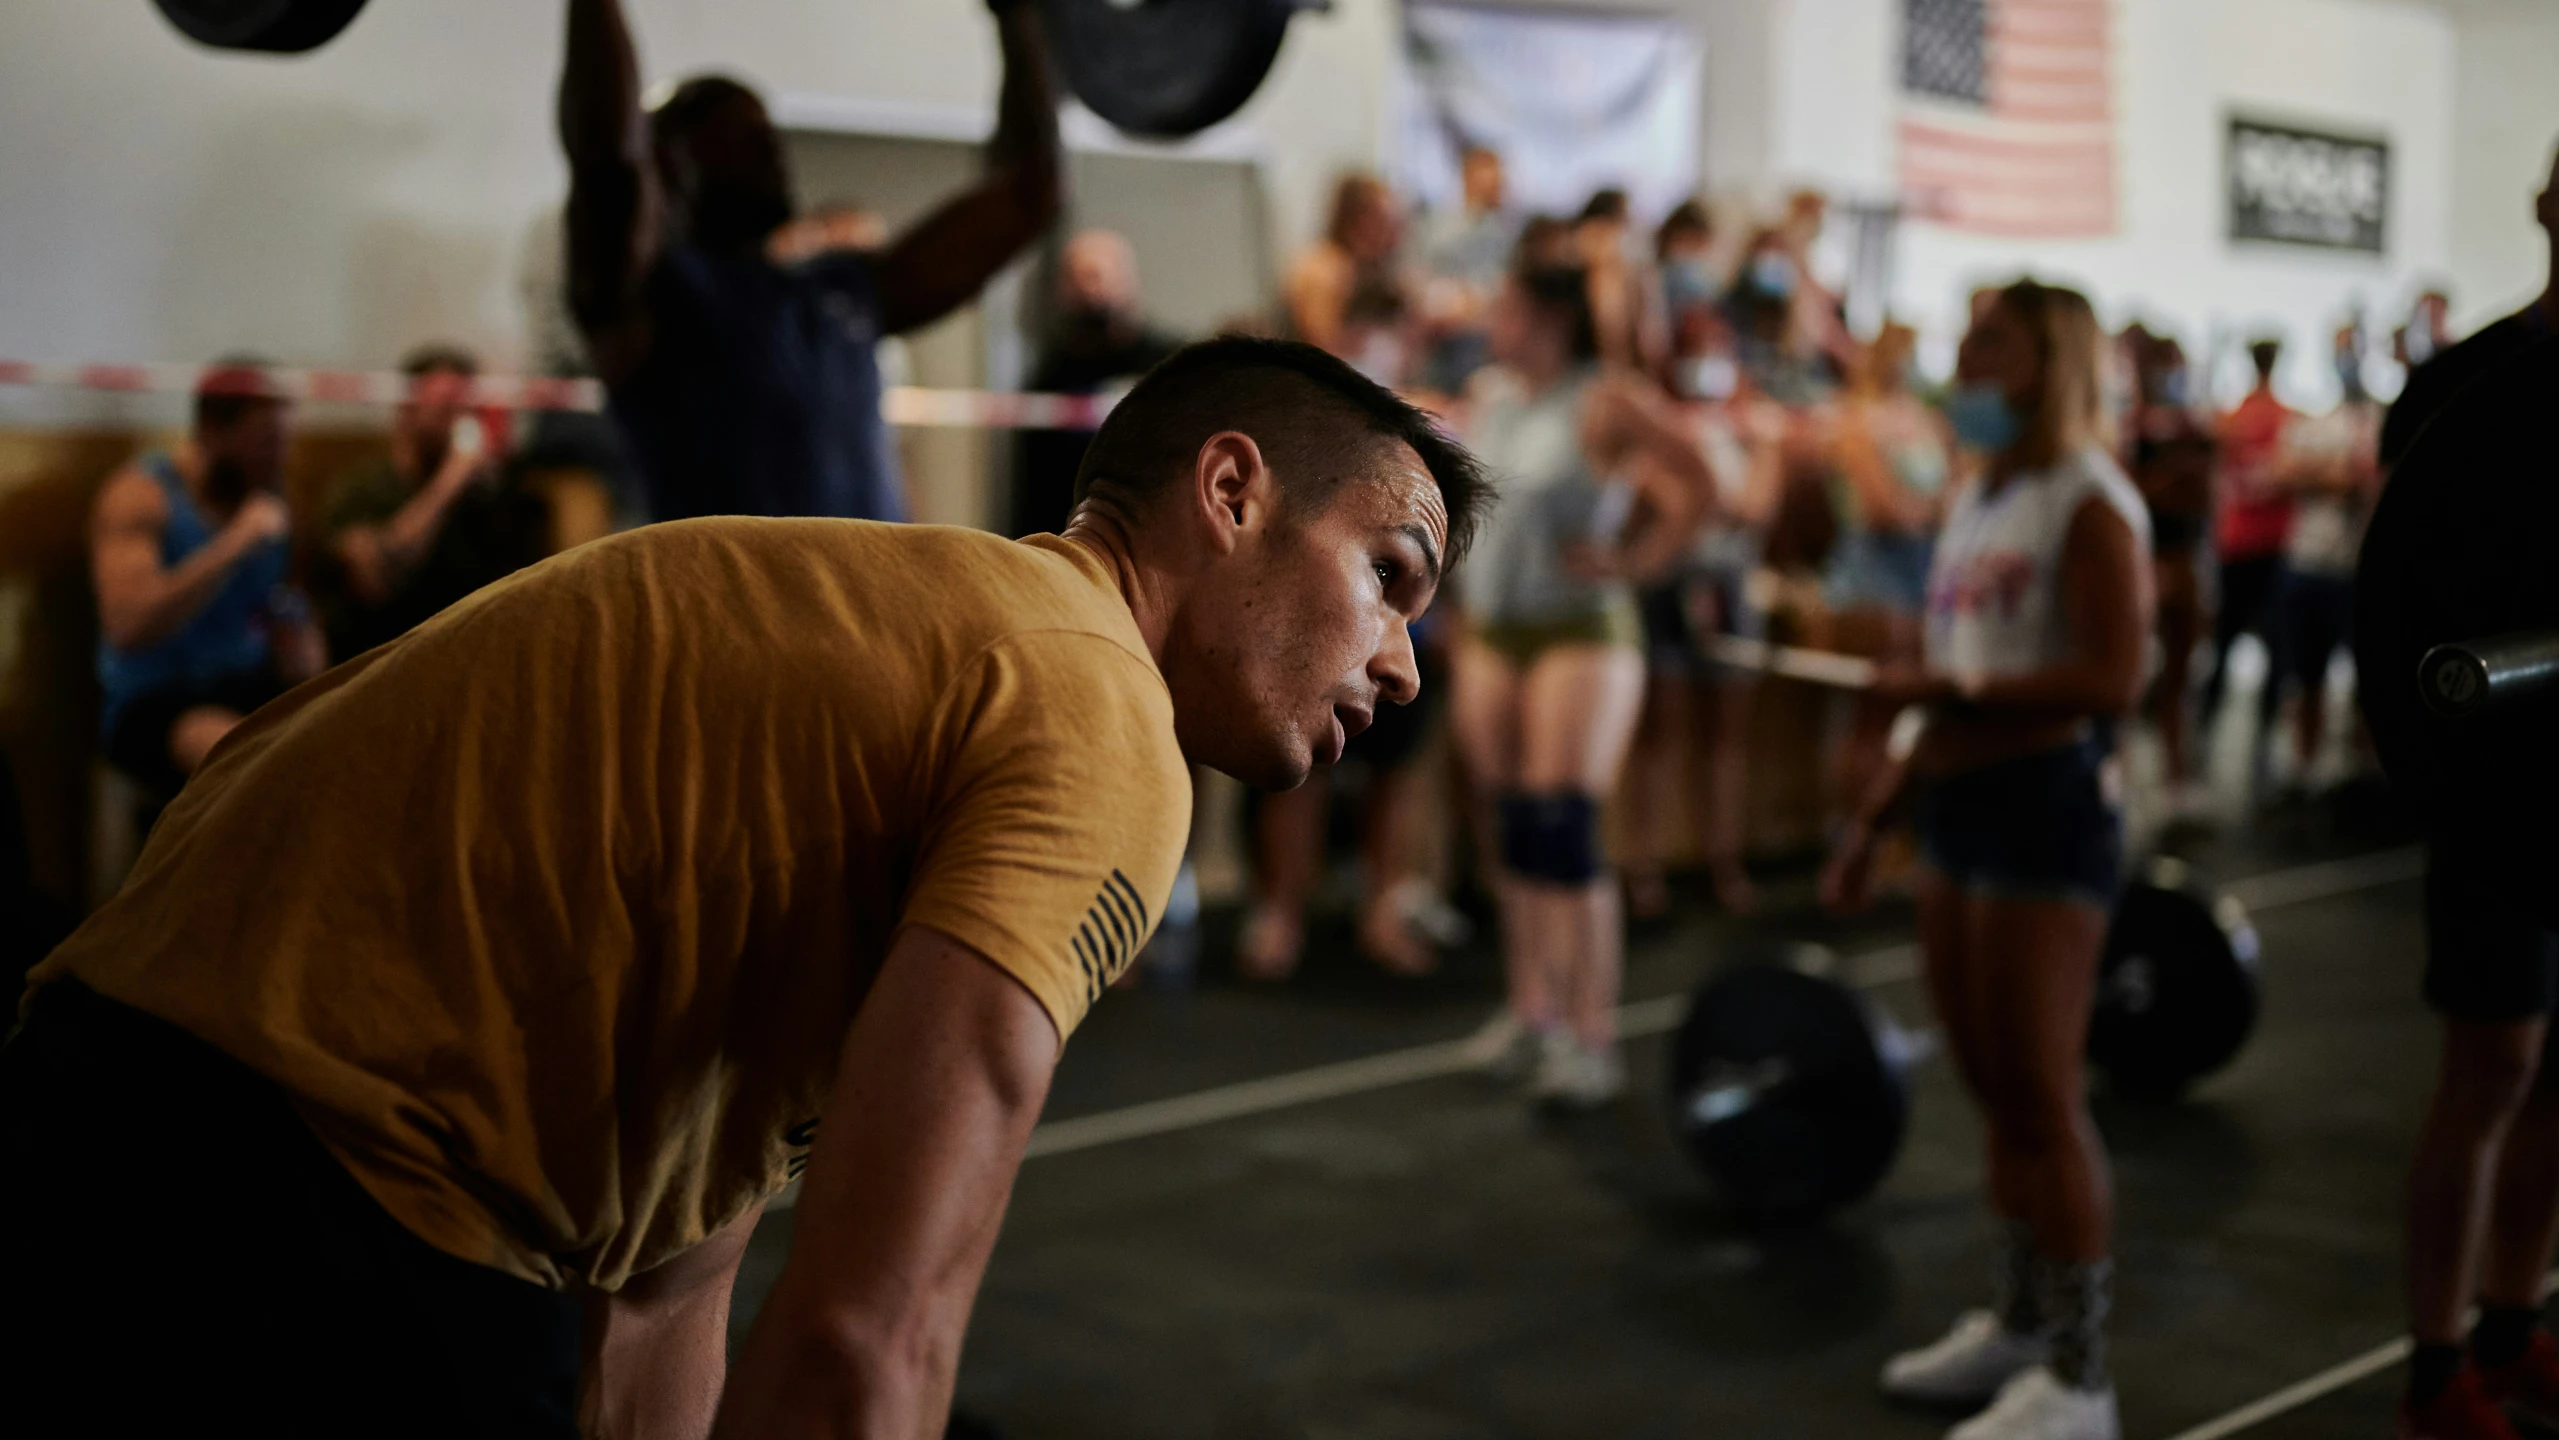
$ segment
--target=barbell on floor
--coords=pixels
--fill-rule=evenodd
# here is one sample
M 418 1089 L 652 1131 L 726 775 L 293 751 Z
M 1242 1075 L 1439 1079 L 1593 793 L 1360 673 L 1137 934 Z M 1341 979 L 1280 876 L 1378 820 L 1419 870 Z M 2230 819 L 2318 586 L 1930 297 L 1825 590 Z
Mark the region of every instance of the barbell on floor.
M 1230 116 L 1258 89 L 1275 60 L 1291 21 L 1299 11 L 1329 9 L 1330 0 L 1038 0 L 1060 73 L 1071 90 L 1095 113 L 1127 133 L 1160 139 L 1191 135 Z M 202 45 L 225 50 L 296 53 L 317 49 L 349 27 L 368 0 L 153 0 L 173 26 Z
M 1932 1037 L 1903 1030 L 1863 995 L 1802 966 L 1755 964 L 1725 969 L 1700 986 L 1673 1044 L 1670 1108 L 1688 1152 L 1740 1211 L 1767 1220 L 1811 1217 L 1863 1197 L 1888 1174 L 1908 1126 L 1911 1066 L 1935 1048 Z M 2253 1032 L 2260 1006 L 2257 935 L 2237 899 L 2203 889 L 2182 861 L 2159 856 L 2119 895 L 2111 913 L 2087 1039 L 2089 1056 L 2119 1093 L 2168 1099 L 2230 1062 Z M 1875 666 L 1864 658 L 1724 636 L 1700 639 L 1700 651 L 1722 665 L 1849 690 L 1871 689 Z

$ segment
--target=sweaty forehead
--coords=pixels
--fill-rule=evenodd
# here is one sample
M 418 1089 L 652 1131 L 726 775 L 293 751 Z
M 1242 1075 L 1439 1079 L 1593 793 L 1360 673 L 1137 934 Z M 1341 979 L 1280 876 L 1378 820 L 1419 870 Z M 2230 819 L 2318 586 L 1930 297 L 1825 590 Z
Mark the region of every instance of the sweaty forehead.
M 1448 523 L 1446 505 L 1437 483 L 1413 447 L 1399 441 L 1380 448 L 1368 461 L 1365 491 L 1370 498 L 1372 522 L 1388 527 L 1419 523 L 1424 529 L 1435 552 L 1445 547 Z

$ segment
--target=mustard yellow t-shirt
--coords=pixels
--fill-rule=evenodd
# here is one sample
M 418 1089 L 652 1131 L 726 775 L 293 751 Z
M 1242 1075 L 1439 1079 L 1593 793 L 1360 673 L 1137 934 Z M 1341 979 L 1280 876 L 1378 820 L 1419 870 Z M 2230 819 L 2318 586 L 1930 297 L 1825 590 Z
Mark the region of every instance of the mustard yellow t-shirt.
M 804 1160 L 849 1021 L 897 932 L 921 924 L 961 941 L 1019 980 L 1067 1035 L 1145 940 L 1170 890 L 1188 827 L 1190 795 L 1167 692 L 1109 570 L 1079 543 L 847 521 L 716 519 L 661 525 L 588 546 L 521 573 L 262 710 L 227 740 L 166 813 L 126 887 L 36 973 L 37 985 L 66 975 L 187 1029 L 280 1084 L 321 1139 L 398 1221 L 440 1249 L 549 1285 L 617 1286 L 713 1233 L 783 1185 Z

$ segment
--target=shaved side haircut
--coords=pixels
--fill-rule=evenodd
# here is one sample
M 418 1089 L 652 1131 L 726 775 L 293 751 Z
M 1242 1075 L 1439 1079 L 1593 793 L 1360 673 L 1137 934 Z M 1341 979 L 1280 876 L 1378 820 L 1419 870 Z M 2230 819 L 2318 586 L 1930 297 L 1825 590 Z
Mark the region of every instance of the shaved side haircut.
M 1153 494 L 1190 475 L 1202 448 L 1212 436 L 1231 430 L 1253 438 L 1275 478 L 1287 507 L 1301 514 L 1324 507 L 1342 484 L 1367 477 L 1380 452 L 1397 443 L 1411 447 L 1435 482 L 1448 515 L 1447 567 L 1464 554 L 1490 494 L 1482 467 L 1432 417 L 1318 347 L 1291 341 L 1230 336 L 1189 346 L 1159 364 L 1112 410 L 1088 449 L 1074 487 L 1079 504 L 1100 485 L 1137 499 Z

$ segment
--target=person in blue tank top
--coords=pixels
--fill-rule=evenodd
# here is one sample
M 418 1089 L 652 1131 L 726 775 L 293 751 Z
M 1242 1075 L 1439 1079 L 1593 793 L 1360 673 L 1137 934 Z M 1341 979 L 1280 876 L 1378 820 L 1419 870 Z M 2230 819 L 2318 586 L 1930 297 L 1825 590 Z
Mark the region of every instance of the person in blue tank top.
M 92 566 L 99 613 L 103 740 L 109 762 L 159 796 L 171 796 L 247 713 L 326 666 L 325 648 L 306 602 L 285 584 L 290 516 L 279 489 L 288 442 L 287 407 L 253 364 L 227 363 L 211 370 L 196 392 L 192 436 L 174 451 L 148 451 L 113 476 L 100 491 L 92 515 Z
M 733 79 L 697 76 L 645 114 L 636 49 L 619 0 L 571 0 L 558 120 L 572 175 L 567 221 L 568 298 L 648 488 L 655 520 L 718 514 L 907 519 L 908 507 L 882 407 L 877 341 L 921 328 L 960 307 L 1046 231 L 1060 209 L 1062 167 L 1056 108 L 1036 7 L 1030 0 L 993 0 L 1006 69 L 985 181 L 942 206 L 873 256 L 837 251 L 791 265 L 774 261 L 768 242 L 793 213 L 791 185 L 780 135 L 759 96 Z

